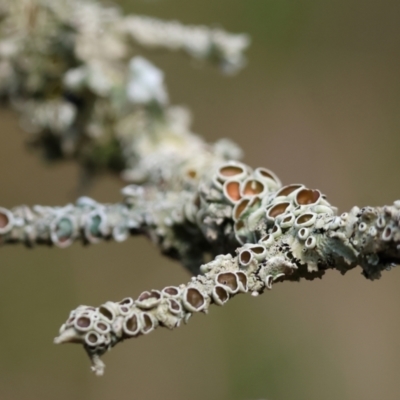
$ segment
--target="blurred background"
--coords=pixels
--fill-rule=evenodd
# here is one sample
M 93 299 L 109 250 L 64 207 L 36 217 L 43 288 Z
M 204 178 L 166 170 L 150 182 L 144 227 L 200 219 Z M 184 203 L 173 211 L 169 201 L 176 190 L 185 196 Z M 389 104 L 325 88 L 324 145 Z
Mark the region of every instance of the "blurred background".
M 3 247 L 0 254 L 0 399 L 10 400 L 85 399 L 198 399 L 339 400 L 400 399 L 400 393 L 400 328 L 399 305 L 400 269 L 395 269 L 375 282 L 366 281 L 357 268 L 344 277 L 330 270 L 321 281 L 278 284 L 273 290 L 259 297 L 239 296 L 222 308 L 214 307 L 208 316 L 196 315 L 188 325 L 172 332 L 162 329 L 146 337 L 125 342 L 103 358 L 107 365 L 105 377 L 98 378 L 89 371 L 89 362 L 80 346 L 56 346 L 51 343 L 71 309 L 80 304 L 98 305 L 108 300 L 119 300 L 126 296 L 137 296 L 141 291 L 186 282 L 190 276 L 180 265 L 161 257 L 151 243 L 139 238 L 120 244 L 108 243 L 84 248 L 78 244 L 64 250 L 45 248 Z M 390 204 L 400 196 L 397 172 L 400 168 L 400 26 L 398 22 L 400 2 L 389 0 L 304 1 L 282 0 L 247 1 L 231 0 L 120 0 L 121 7 L 126 11 L 196 24 L 219 26 L 234 32 L 248 32 L 252 38 L 247 67 L 233 78 L 223 76 L 211 67 L 198 64 L 180 55 L 163 52 L 145 53 L 153 62 L 164 69 L 172 103 L 189 105 L 194 115 L 194 130 L 210 141 L 223 137 L 233 138 L 245 151 L 245 162 L 274 170 L 285 184 L 300 182 L 322 190 L 342 213 L 354 206 Z M 23 146 L 25 138 L 13 113 L 3 108 L 0 112 L 2 132 L 0 139 L 1 205 L 7 207 L 23 204 L 63 205 L 74 200 L 79 170 L 74 164 L 47 165 Z M 104 202 L 118 201 L 121 184 L 114 176 L 98 177 L 86 194 Z

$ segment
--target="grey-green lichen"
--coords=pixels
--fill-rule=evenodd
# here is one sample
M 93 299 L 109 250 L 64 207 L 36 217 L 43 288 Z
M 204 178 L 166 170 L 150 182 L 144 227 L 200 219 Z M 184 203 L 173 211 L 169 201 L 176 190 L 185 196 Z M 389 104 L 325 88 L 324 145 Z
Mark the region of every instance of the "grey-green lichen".
M 184 109 L 171 106 L 164 83 L 163 73 L 140 55 L 141 47 L 152 48 L 163 47 L 172 50 L 180 50 L 198 59 L 209 61 L 218 65 L 225 71 L 233 72 L 241 68 L 244 63 L 243 53 L 250 42 L 246 34 L 230 34 L 222 30 L 203 26 L 185 26 L 174 21 L 168 22 L 138 15 L 124 16 L 117 7 L 103 5 L 95 0 L 0 0 L 0 96 L 19 112 L 23 129 L 29 133 L 29 142 L 42 150 L 47 159 L 74 158 L 90 173 L 101 170 L 124 171 L 123 177 L 129 181 L 134 179 L 145 180 L 146 172 L 140 162 L 144 145 L 149 152 L 159 136 L 171 137 L 171 144 L 184 138 L 190 145 L 190 118 Z
M 358 265 L 362 268 L 364 276 L 372 280 L 380 277 L 381 271 L 400 262 L 400 227 L 400 202 L 395 202 L 393 206 L 378 208 L 367 207 L 362 209 L 356 207 L 338 217 L 336 208 L 332 207 L 318 190 L 308 189 L 302 185 L 291 185 L 281 188 L 275 176 L 268 170 L 268 175 L 274 177 L 270 192 L 258 176 L 260 169 L 253 171 L 243 164 L 229 162 L 220 166 L 212 176 L 211 183 L 200 183 L 199 198 L 191 207 L 190 221 L 185 215 L 179 222 L 171 220 L 172 236 L 175 226 L 192 226 L 199 236 L 213 248 L 217 246 L 225 255 L 216 255 L 213 261 L 203 264 L 189 283 L 175 287 L 146 291 L 139 295 L 137 299 L 127 298 L 118 303 L 108 302 L 97 308 L 81 306 L 72 312 L 60 332 L 54 343 L 82 343 L 92 361 L 94 371 L 101 376 L 105 367 L 99 357 L 121 341 L 149 333 L 160 325 L 172 329 L 189 320 L 192 314 L 198 312 L 207 313 L 211 304 L 222 305 L 237 294 L 249 292 L 256 296 L 271 288 L 274 282 L 287 280 L 312 279 L 322 276 L 327 269 L 334 268 L 344 273 Z M 236 203 L 232 205 L 232 193 L 226 195 L 225 184 L 223 178 L 226 174 L 240 182 Z M 160 232 L 156 240 L 162 245 L 164 236 Z M 229 231 L 238 242 L 229 242 Z M 216 191 L 211 199 L 203 194 Z M 243 222 L 244 227 L 237 228 L 237 221 Z M 221 184 L 219 188 L 214 183 L 219 180 Z M 184 237 L 180 237 L 179 241 L 184 244 Z M 191 243 L 185 242 L 187 248 Z
M 0 95 L 20 113 L 22 126 L 31 136 L 31 141 L 54 158 L 73 157 L 88 169 L 111 168 L 122 172 L 122 177 L 130 184 L 122 190 L 123 200 L 117 204 L 101 204 L 85 196 L 64 207 L 22 206 L 9 209 L 0 207 L 0 244 L 21 242 L 30 247 L 38 244 L 53 245 L 64 248 L 79 240 L 86 244 L 100 242 L 104 239 L 125 240 L 131 235 L 144 234 L 157 244 L 162 252 L 181 261 L 194 275 L 189 283 L 142 292 L 137 298 L 126 298 L 119 302 L 107 302 L 99 307 L 81 306 L 72 312 L 61 328 L 55 343 L 81 343 L 92 360 L 94 372 L 101 375 L 105 366 L 99 358 L 120 341 L 149 333 L 159 326 L 175 328 L 198 312 L 207 313 L 211 304 L 222 306 L 238 293 L 250 293 L 256 297 L 278 281 L 320 278 L 327 269 L 334 268 L 343 273 L 359 265 L 365 277 L 372 280 L 380 277 L 382 271 L 400 262 L 400 200 L 391 206 L 356 208 L 340 215 L 321 192 L 299 184 L 283 186 L 277 176 L 266 168 L 253 168 L 240 162 L 241 150 L 226 138 L 210 146 L 190 130 L 190 114 L 183 108 L 170 105 L 162 71 L 137 53 L 138 46 L 179 50 L 199 59 L 210 60 L 229 72 L 240 68 L 244 63 L 243 52 L 249 43 L 246 35 L 231 35 L 221 30 L 190 26 L 138 16 L 123 16 L 117 8 L 104 6 L 93 0 L 0 0 Z
M 31 246 L 37 243 L 54 244 L 59 247 L 67 247 L 79 238 L 87 243 L 96 243 L 103 239 L 126 240 L 130 234 L 145 234 L 158 244 L 162 252 L 178 259 L 195 275 L 188 284 L 143 292 L 137 299 L 125 299 L 118 303 L 108 302 L 97 308 L 81 306 L 71 313 L 67 321 L 61 328 L 55 343 L 82 343 L 93 362 L 96 373 L 101 374 L 104 368 L 99 356 L 124 339 L 149 333 L 159 326 L 174 328 L 187 321 L 194 312 L 207 312 L 211 304 L 223 305 L 236 294 L 249 292 L 257 296 L 277 281 L 321 278 L 327 269 L 334 268 L 344 273 L 358 265 L 362 268 L 364 276 L 372 280 L 380 277 L 381 272 L 400 262 L 400 201 L 395 202 L 393 206 L 354 208 L 348 213 L 337 215 L 337 211 L 320 191 L 307 188 L 300 184 L 282 186 L 275 174 L 264 168 L 254 168 L 236 161 L 221 161 L 218 152 L 209 151 L 202 155 L 200 150 L 196 157 L 208 159 L 209 164 L 198 163 L 199 169 L 188 169 L 186 163 L 192 167 L 195 159 L 182 161 L 169 180 L 156 174 L 153 182 L 142 186 L 130 185 L 122 190 L 124 201 L 114 205 L 102 205 L 87 197 L 79 198 L 76 204 L 63 207 L 23 206 L 10 210 L 0 207 L 0 238 L 3 243 L 19 241 Z M 207 263 L 203 262 L 211 254 L 215 260 Z

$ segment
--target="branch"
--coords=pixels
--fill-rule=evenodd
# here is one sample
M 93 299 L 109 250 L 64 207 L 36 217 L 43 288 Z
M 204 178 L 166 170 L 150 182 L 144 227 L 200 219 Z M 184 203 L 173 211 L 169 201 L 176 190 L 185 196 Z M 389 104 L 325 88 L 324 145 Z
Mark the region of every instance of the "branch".
M 123 177 L 130 182 L 132 176 L 138 177 L 138 162 L 144 157 L 143 136 L 147 138 L 147 142 L 155 142 L 161 137 L 175 135 L 190 134 L 190 116 L 180 108 L 170 106 L 162 72 L 138 54 L 138 43 L 149 48 L 160 47 L 181 50 L 196 57 L 221 65 L 223 70 L 236 71 L 244 64 L 243 52 L 250 43 L 246 35 L 232 35 L 222 30 L 191 26 L 187 27 L 176 22 L 166 22 L 142 16 L 123 16 L 118 8 L 105 6 L 96 1 L 88 0 L 0 0 L 0 96 L 10 104 L 21 116 L 21 125 L 29 134 L 29 142 L 43 152 L 45 158 L 50 160 L 75 159 L 90 173 L 107 170 L 118 172 L 125 170 Z
M 32 208 L 25 206 L 20 206 L 10 210 L 0 207 L 0 231 L 2 243 L 23 243 L 29 247 L 39 244 L 54 245 L 61 248 L 69 247 L 75 240 L 80 240 L 84 243 L 96 243 L 103 239 L 108 239 L 112 238 L 118 242 L 126 239 L 131 231 L 138 230 L 143 222 L 143 217 L 138 210 L 130 210 L 123 203 L 114 205 L 103 205 L 87 197 L 80 197 L 75 205 L 69 204 L 63 207 L 49 207 L 36 205 Z
M 22 206 L 9 210 L 0 207 L 0 243 L 51 244 L 64 248 L 77 240 L 93 244 L 102 239 L 124 240 L 131 234 L 145 234 L 166 254 L 179 260 L 195 275 L 188 284 L 143 292 L 138 298 L 106 303 L 97 308 L 81 306 L 71 313 L 55 341 L 59 343 L 82 343 L 93 362 L 93 369 L 98 375 L 103 372 L 102 354 L 123 340 L 149 333 L 158 326 L 177 327 L 195 312 L 207 312 L 211 304 L 223 305 L 238 293 L 260 294 L 275 282 L 320 278 L 327 269 L 334 268 L 344 273 L 360 264 L 365 277 L 372 280 L 380 277 L 382 270 L 389 269 L 400 261 L 400 202 L 381 208 L 354 208 L 340 217 L 321 192 L 299 185 L 282 186 L 276 174 L 264 168 L 252 168 L 237 161 L 241 155 L 241 149 L 226 139 L 211 146 L 190 131 L 190 116 L 186 110 L 170 105 L 162 71 L 136 53 L 136 45 L 181 50 L 197 58 L 215 61 L 225 69 L 237 69 L 243 65 L 243 52 L 249 43 L 246 35 L 229 35 L 221 30 L 189 26 L 137 16 L 125 17 L 116 9 L 88 0 L 0 0 L 0 93 L 22 116 L 22 125 L 31 135 L 31 142 L 45 151 L 48 158 L 75 158 L 89 171 L 108 169 L 120 172 L 126 181 L 140 185 L 130 185 L 123 189 L 124 201 L 114 205 L 100 204 L 89 198 L 79 198 L 76 204 L 63 207 Z
M 155 18 L 140 16 L 130 16 L 125 19 L 123 29 L 129 32 L 133 40 L 143 46 L 150 48 L 165 48 L 171 50 L 180 50 L 198 59 L 208 59 L 219 63 L 223 70 L 230 73 L 235 72 L 245 64 L 243 53 L 248 46 L 250 41 L 248 35 L 242 34 L 229 34 L 223 30 L 217 28 L 211 29 L 205 26 L 186 26 L 176 21 L 162 21 Z
M 265 192 L 265 183 L 258 176 L 259 168 L 250 178 L 244 176 L 226 180 L 220 192 L 222 203 L 227 204 L 235 199 L 231 215 L 221 223 L 233 224 L 236 240 L 244 244 L 236 249 L 236 256 L 229 254 L 216 256 L 214 261 L 202 265 L 198 276 L 192 278 L 190 282 L 179 286 L 142 292 L 137 299 L 127 298 L 119 302 L 108 302 L 97 308 L 82 306 L 71 312 L 66 322 L 61 328 L 55 343 L 82 343 L 92 362 L 92 369 L 99 375 L 103 374 L 104 365 L 100 358 L 106 351 L 126 339 L 150 333 L 159 326 L 173 329 L 183 322 L 187 323 L 192 314 L 198 312 L 207 313 L 211 304 L 223 305 L 238 293 L 250 293 L 255 296 L 272 287 L 273 282 L 289 280 L 310 279 L 323 276 L 327 269 L 337 269 L 343 274 L 360 264 L 366 278 L 373 280 L 379 278 L 382 270 L 389 269 L 400 262 L 400 201 L 395 202 L 394 206 L 355 208 L 337 217 L 336 211 L 317 190 L 310 190 L 301 185 L 289 185 L 271 193 Z M 222 166 L 213 177 L 220 177 L 230 168 L 229 174 L 232 178 L 233 166 Z M 230 189 L 235 182 L 239 182 L 239 192 Z M 255 188 L 263 186 L 264 196 Z M 209 240 L 215 239 L 215 235 L 208 235 Z M 219 224 L 215 218 L 212 223 Z

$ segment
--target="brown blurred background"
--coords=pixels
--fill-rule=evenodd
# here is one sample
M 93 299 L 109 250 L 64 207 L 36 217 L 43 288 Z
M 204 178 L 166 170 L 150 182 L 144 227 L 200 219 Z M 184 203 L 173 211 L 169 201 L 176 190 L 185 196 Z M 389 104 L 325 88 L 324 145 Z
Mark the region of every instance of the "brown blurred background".
M 208 316 L 197 315 L 184 327 L 173 332 L 161 329 L 151 335 L 119 345 L 103 358 L 107 365 L 105 377 L 97 378 L 89 371 L 89 362 L 80 346 L 53 346 L 52 340 L 70 310 L 81 304 L 97 305 L 107 300 L 118 300 L 130 295 L 135 296 L 144 290 L 187 281 L 189 276 L 180 266 L 160 256 L 151 244 L 143 239 L 132 239 L 122 244 L 107 243 L 84 248 L 78 244 L 64 250 L 41 248 L 29 250 L 20 246 L 2 248 L 0 255 L 0 400 L 95 399 L 198 399 L 339 400 L 400 399 L 400 331 L 399 302 L 400 270 L 395 269 L 374 283 L 364 280 L 358 268 L 344 277 L 331 271 L 320 281 L 283 284 L 261 297 L 239 296 L 223 308 L 215 307 Z M 194 115 L 194 130 L 212 141 L 225 136 L 234 139 L 245 151 L 245 161 L 254 166 L 262 165 L 273 169 L 285 183 L 300 182 L 322 190 L 342 212 L 353 206 L 390 204 L 400 196 L 397 173 L 400 167 L 400 42 L 400 2 L 391 0 L 302 1 L 284 0 L 245 1 L 233 0 L 126 0 L 121 3 L 123 10 L 191 23 L 220 26 L 235 32 L 248 32 L 252 38 L 248 67 L 233 78 L 224 77 L 210 67 L 200 66 L 180 55 L 165 53 L 150 53 L 150 59 L 165 70 L 172 102 L 189 105 Z M 2 130 L 0 141 L 1 206 L 11 207 L 22 203 L 56 205 L 74 201 L 78 173 L 77 167 L 71 164 L 46 165 L 33 153 L 28 152 L 15 115 L 4 109 L 0 114 Z M 111 176 L 97 179 L 87 194 L 101 201 L 111 202 L 119 199 L 120 182 Z

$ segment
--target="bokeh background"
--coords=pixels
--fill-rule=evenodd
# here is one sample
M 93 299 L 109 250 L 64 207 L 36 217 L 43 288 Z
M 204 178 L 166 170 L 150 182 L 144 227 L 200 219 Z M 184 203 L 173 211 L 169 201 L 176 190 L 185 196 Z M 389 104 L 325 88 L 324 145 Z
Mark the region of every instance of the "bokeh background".
M 103 358 L 107 365 L 105 377 L 97 378 L 89 370 L 89 362 L 80 346 L 53 346 L 52 340 L 70 310 L 81 304 L 97 305 L 107 301 L 137 295 L 143 290 L 187 281 L 190 277 L 180 265 L 161 257 L 151 243 L 139 238 L 121 244 L 109 243 L 88 247 L 76 245 L 64 250 L 45 248 L 27 249 L 20 246 L 2 248 L 0 254 L 0 400 L 88 399 L 192 399 L 345 400 L 400 399 L 400 326 L 399 305 L 400 269 L 394 269 L 375 282 L 366 281 L 357 269 L 344 276 L 330 270 L 321 281 L 282 284 L 258 298 L 239 296 L 222 308 L 215 307 L 208 316 L 197 315 L 184 327 L 172 332 L 161 329 L 148 336 L 119 345 Z M 342 0 L 328 1 L 306 0 L 216 0 L 120 0 L 123 10 L 191 23 L 220 26 L 235 32 L 248 32 L 252 38 L 248 66 L 235 77 L 224 77 L 211 67 L 198 64 L 179 55 L 162 52 L 145 54 L 157 65 L 164 68 L 172 102 L 189 105 L 194 115 L 194 130 L 210 141 L 229 136 L 244 148 L 246 163 L 273 169 L 285 183 L 301 182 L 323 191 L 342 213 L 354 206 L 390 204 L 400 197 L 398 174 L 400 167 L 400 24 L 400 1 Z M 47 165 L 24 147 L 25 137 L 14 114 L 4 108 L 1 112 L 0 159 L 1 205 L 7 207 L 23 204 L 60 205 L 74 200 L 79 170 L 72 164 Z M 102 176 L 85 193 L 103 202 L 118 201 L 121 183 L 114 176 Z

